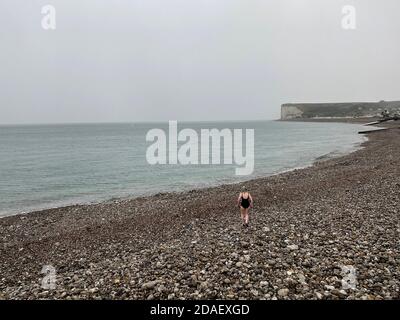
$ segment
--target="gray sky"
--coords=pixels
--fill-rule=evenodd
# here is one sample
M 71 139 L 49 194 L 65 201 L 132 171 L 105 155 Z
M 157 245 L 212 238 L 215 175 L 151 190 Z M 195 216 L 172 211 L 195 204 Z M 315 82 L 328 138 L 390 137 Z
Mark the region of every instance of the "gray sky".
M 400 52 L 400 1 L 396 0 L 131 0 L 0 0 L 0 123 L 108 122 L 129 121 L 271 119 L 280 117 L 280 104 L 290 102 L 319 102 L 399 100 Z M 57 28 L 53 31 L 44 31 L 41 25 L 41 7 L 51 3 L 56 9 Z M 344 30 L 341 26 L 343 5 L 354 5 L 357 11 L 357 30 Z

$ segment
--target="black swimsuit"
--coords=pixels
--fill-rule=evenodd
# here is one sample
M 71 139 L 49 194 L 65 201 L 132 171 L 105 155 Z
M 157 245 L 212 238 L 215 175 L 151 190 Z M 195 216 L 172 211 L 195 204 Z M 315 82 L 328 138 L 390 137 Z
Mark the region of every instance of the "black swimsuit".
M 245 199 L 242 195 L 241 200 L 241 207 L 245 208 L 245 209 L 249 208 L 250 204 L 250 201 L 249 196 Z

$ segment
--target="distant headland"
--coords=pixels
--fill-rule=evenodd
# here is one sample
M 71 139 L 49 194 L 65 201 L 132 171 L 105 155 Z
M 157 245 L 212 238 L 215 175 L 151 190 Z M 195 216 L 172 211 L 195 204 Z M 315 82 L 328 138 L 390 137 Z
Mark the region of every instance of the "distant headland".
M 281 107 L 281 120 L 301 119 L 320 118 L 355 118 L 376 117 L 386 110 L 391 113 L 400 113 L 400 101 L 382 101 L 378 102 L 363 102 L 341 103 L 293 103 L 283 104 Z

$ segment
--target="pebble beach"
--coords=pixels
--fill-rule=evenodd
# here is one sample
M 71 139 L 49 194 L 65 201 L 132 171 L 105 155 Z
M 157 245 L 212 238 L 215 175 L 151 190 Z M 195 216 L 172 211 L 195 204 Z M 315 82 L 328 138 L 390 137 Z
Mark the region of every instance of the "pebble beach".
M 246 182 L 246 186 L 256 202 L 250 213 L 250 225 L 247 229 L 242 226 L 236 200 L 242 184 L 235 184 L 177 193 L 166 193 L 145 197 L 115 200 L 91 205 L 77 205 L 0 218 L 0 299 L 250 299 L 348 299 L 375 300 L 400 298 L 400 128 L 373 133 L 358 151 L 338 158 L 317 160 L 313 166 Z M 50 289 L 43 286 L 43 266 L 52 266 L 55 271 L 55 287 Z M 351 287 L 344 285 L 344 267 L 351 268 L 353 277 Z

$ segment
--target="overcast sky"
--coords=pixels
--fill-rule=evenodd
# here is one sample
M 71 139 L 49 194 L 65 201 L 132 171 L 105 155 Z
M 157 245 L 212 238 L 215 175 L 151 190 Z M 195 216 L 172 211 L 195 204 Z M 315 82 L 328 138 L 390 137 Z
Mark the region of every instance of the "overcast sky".
M 396 100 L 400 99 L 399 79 L 400 75 L 400 1 L 395 0 L 183 0 L 0 0 L 0 123 L 31 123 L 202 120 L 271 119 L 280 117 L 280 104 L 290 102 L 324 102 Z M 343 5 L 354 5 L 357 11 L 357 29 L 345 31 L 341 25 Z M 56 30 L 44 30 L 41 25 L 43 5 L 52 4 L 56 10 Z

